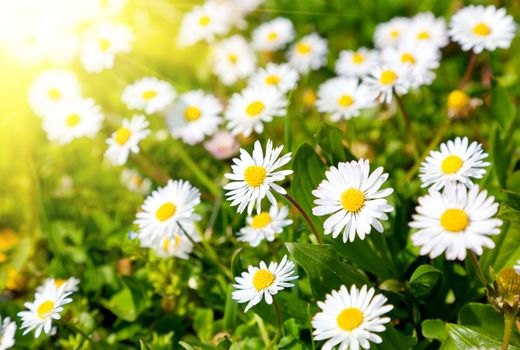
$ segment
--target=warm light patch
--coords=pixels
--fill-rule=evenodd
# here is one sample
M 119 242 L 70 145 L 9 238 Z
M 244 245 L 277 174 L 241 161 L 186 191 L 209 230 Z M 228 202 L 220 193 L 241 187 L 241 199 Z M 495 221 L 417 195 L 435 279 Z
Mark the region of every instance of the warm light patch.
M 53 100 L 59 100 L 61 98 L 61 94 L 59 90 L 55 88 L 50 88 L 48 92 L 49 98 Z
M 353 100 L 351 96 L 347 95 L 342 95 L 338 100 L 338 104 L 343 107 L 348 107 L 352 105 L 353 104 Z
M 356 64 L 360 64 L 364 62 L 365 61 L 365 57 L 364 55 L 359 53 L 355 53 L 352 57 L 352 61 Z
M 157 95 L 157 92 L 154 90 L 146 90 L 148 91 L 144 91 L 142 95 L 143 99 L 148 100 L 152 99 L 153 98 Z
M 169 202 L 162 204 L 157 210 L 155 216 L 156 214 L 156 217 L 159 221 L 163 222 L 169 219 L 175 214 L 176 210 L 176 206 L 171 202 Z
M 261 269 L 257 271 L 253 277 L 253 285 L 256 290 L 259 291 L 263 290 L 263 289 L 267 288 L 273 284 L 275 280 L 275 278 L 274 274 L 270 271 L 266 269 Z
M 67 126 L 72 127 L 76 126 L 80 121 L 80 118 L 78 114 L 77 114 L 74 113 L 67 116 L 66 121 Z
M 100 40 L 99 41 L 99 47 L 101 51 L 105 51 L 109 50 L 112 44 L 110 43 L 112 42 L 106 39 L 102 39 Z
M 211 18 L 208 16 L 201 16 L 199 19 L 199 25 L 203 27 L 207 26 L 211 21 Z
M 462 166 L 463 165 L 463 161 L 459 156 L 455 155 L 450 155 L 443 160 L 441 167 L 442 171 L 446 174 L 453 174 L 457 172 Z
M 131 131 L 128 128 L 122 127 L 118 129 L 117 129 L 115 133 L 115 137 L 114 138 L 116 142 L 120 145 L 124 145 L 129 139 L 131 135 Z
M 415 64 L 416 62 L 414 58 L 414 56 L 409 53 L 404 53 L 401 57 L 401 61 L 402 63 L 406 63 Z
M 270 41 L 276 40 L 278 38 L 278 34 L 276 32 L 272 32 L 268 34 L 267 39 Z
M 426 40 L 430 38 L 430 34 L 428 32 L 424 31 L 420 32 L 417 36 L 417 39 L 422 40 Z
M 48 300 L 40 304 L 40 305 L 37 310 L 38 317 L 41 319 L 43 319 L 48 316 L 49 313 L 53 310 L 54 306 L 54 302 Z
M 481 22 L 476 25 L 475 25 L 473 29 L 473 33 L 479 36 L 487 36 L 491 34 L 491 28 L 486 24 L 482 22 Z
M 296 50 L 298 54 L 302 55 L 306 55 L 310 53 L 312 48 L 311 47 L 309 44 L 303 42 L 296 44 Z
M 355 213 L 362 209 L 364 205 L 365 201 L 365 197 L 362 191 L 358 189 L 354 188 L 349 188 L 342 193 L 341 198 L 341 203 L 344 209 L 349 212 Z
M 263 228 L 269 224 L 271 223 L 272 219 L 269 213 L 267 212 L 261 212 L 261 213 L 253 217 L 253 219 L 251 225 L 254 229 L 259 229 Z
M 184 116 L 185 120 L 190 121 L 195 121 L 199 119 L 200 119 L 201 115 L 202 114 L 200 109 L 198 107 L 194 106 L 189 106 L 185 109 L 184 114 Z
M 385 85 L 389 85 L 393 83 L 398 77 L 396 73 L 391 70 L 386 70 L 381 73 L 381 77 L 380 79 L 381 83 Z
M 463 231 L 467 227 L 469 223 L 469 219 L 467 214 L 463 210 L 459 209 L 447 209 L 442 215 L 440 219 L 441 226 L 446 230 L 450 232 L 458 232 Z
M 252 165 L 252 166 L 247 167 L 244 173 L 244 179 L 247 184 L 252 187 L 257 187 L 263 184 L 267 174 L 266 168 L 265 168 L 261 166 Z
M 346 331 L 351 331 L 359 327 L 363 323 L 364 319 L 363 313 L 360 309 L 356 308 L 346 308 L 338 315 L 336 319 L 338 326 L 342 329 Z
M 246 107 L 246 112 L 250 117 L 254 117 L 261 113 L 264 110 L 265 106 L 261 101 L 255 101 L 251 103 Z
M 270 75 L 265 78 L 265 83 L 268 85 L 278 85 L 280 81 L 280 78 L 278 76 L 274 75 Z

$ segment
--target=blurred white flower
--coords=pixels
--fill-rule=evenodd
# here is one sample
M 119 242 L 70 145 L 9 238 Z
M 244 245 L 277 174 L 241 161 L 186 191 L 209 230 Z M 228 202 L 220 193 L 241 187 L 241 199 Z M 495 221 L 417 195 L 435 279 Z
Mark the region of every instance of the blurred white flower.
M 401 95 L 407 93 L 411 83 L 411 68 L 407 65 L 383 65 L 373 70 L 373 71 L 369 76 L 365 77 L 364 81 L 377 97 L 375 98 L 381 103 L 389 103 L 392 101 L 394 93 Z
M 241 228 L 239 233 L 237 233 L 239 241 L 248 242 L 252 247 L 256 247 L 264 240 L 271 242 L 275 240 L 275 235 L 283 232 L 283 228 L 293 223 L 292 219 L 287 219 L 289 211 L 287 207 L 285 206 L 278 207 L 278 205 L 272 205 L 268 212 L 264 211 L 254 216 L 250 216 L 246 218 L 247 226 Z
M 280 64 L 268 63 L 265 68 L 261 68 L 253 75 L 251 77 L 249 81 L 249 86 L 261 86 L 274 88 L 282 93 L 286 93 L 289 91 L 294 89 L 299 79 L 299 73 L 288 64 Z
M 15 322 L 10 319 L 10 317 L 4 317 L 3 320 L 0 316 L 0 350 L 6 350 L 14 346 L 15 342 L 15 335 L 17 327 Z
M 290 48 L 287 54 L 288 63 L 296 69 L 302 74 L 305 74 L 312 70 L 316 70 L 327 64 L 327 54 L 328 52 L 327 41 L 316 33 L 312 33 L 302 38 Z
M 362 47 L 355 51 L 341 51 L 335 65 L 335 70 L 338 75 L 349 77 L 355 77 L 362 78 L 370 73 L 375 68 L 379 65 L 379 52 L 375 50 L 370 50 Z
M 408 18 L 402 17 L 396 17 L 387 22 L 381 23 L 376 26 L 374 34 L 374 40 L 376 47 L 380 49 L 384 48 L 388 46 L 397 46 L 403 39 L 406 33 L 409 29 L 412 21 Z
M 130 169 L 123 169 L 120 176 L 121 181 L 126 187 L 129 191 L 145 195 L 149 193 L 151 189 L 152 184 L 151 180 L 147 178 L 143 178 L 137 171 Z
M 245 39 L 239 35 L 235 35 L 222 41 L 215 46 L 212 53 L 213 71 L 224 85 L 232 85 L 238 80 L 246 78 L 254 72 L 256 68 L 256 57 L 252 49 Z
M 209 140 L 204 143 L 204 146 L 207 151 L 211 153 L 211 155 L 217 159 L 227 159 L 237 154 L 240 148 L 240 144 L 234 135 L 229 132 L 225 130 L 220 130 L 215 133 Z
M 228 33 L 231 27 L 232 21 L 232 17 L 230 13 L 230 9 L 227 4 L 216 1 L 206 1 L 203 5 L 194 7 L 190 12 L 184 15 L 179 32 L 178 41 L 181 45 L 192 45 L 200 41 L 213 42 L 218 35 L 224 35 Z
M 184 235 L 183 235 L 174 232 L 173 236 L 164 233 L 164 237 L 151 247 L 154 251 L 157 256 L 163 258 L 170 258 L 174 257 L 186 260 L 189 258 L 189 254 L 193 251 L 193 243 Z
M 449 42 L 446 23 L 443 18 L 437 18 L 430 12 L 424 12 L 416 15 L 411 19 L 411 23 L 404 34 L 403 43 L 416 44 L 422 46 L 428 45 L 439 49 L 446 46 Z
M 122 101 L 126 104 L 129 109 L 138 110 L 143 110 L 147 114 L 152 114 L 158 112 L 164 111 L 166 107 L 172 103 L 176 96 L 176 91 L 168 82 L 152 77 L 146 77 L 132 83 L 125 88 L 122 95 Z
M 139 153 L 139 143 L 143 140 L 150 134 L 150 130 L 148 129 L 149 123 L 143 115 L 135 115 L 130 119 L 123 119 L 122 126 L 112 133 L 111 137 L 106 140 L 108 147 L 105 153 L 105 157 L 114 165 L 121 165 L 125 164 L 130 153 Z
M 252 45 L 256 50 L 263 51 L 275 51 L 283 48 L 294 39 L 295 33 L 293 25 L 289 19 L 281 17 L 279 17 L 267 22 L 263 23 L 252 32 Z

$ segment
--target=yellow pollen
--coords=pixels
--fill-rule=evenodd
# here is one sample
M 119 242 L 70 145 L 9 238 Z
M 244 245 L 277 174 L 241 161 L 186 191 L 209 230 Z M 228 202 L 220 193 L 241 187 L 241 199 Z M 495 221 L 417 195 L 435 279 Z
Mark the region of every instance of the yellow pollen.
M 202 114 L 200 109 L 194 106 L 188 106 L 185 110 L 184 112 L 184 116 L 185 120 L 190 121 L 194 121 L 198 120 L 201 116 L 201 114 Z
M 360 309 L 356 308 L 345 308 L 336 318 L 337 323 L 340 328 L 346 331 L 351 331 L 359 327 L 363 323 L 364 319 L 363 313 Z
M 363 62 L 364 62 L 365 58 L 363 54 L 357 53 L 355 53 L 352 58 L 352 59 L 355 64 L 359 64 Z
M 459 156 L 455 155 L 450 155 L 443 160 L 441 167 L 442 171 L 446 174 L 453 174 L 457 172 L 462 166 L 463 165 L 463 161 Z
M 54 302 L 48 300 L 40 304 L 40 305 L 37 310 L 38 315 L 40 319 L 43 319 L 53 310 L 54 306 Z
M 401 56 L 401 61 L 402 63 L 406 63 L 415 64 L 416 62 L 413 56 L 409 53 L 406 53 Z
M 163 222 L 167 220 L 172 217 L 175 213 L 176 211 L 176 207 L 173 203 L 169 202 L 162 204 L 157 210 L 156 213 L 156 217 L 159 221 Z
M 424 31 L 420 32 L 417 36 L 417 39 L 422 40 L 426 40 L 430 38 L 430 34 L 428 32 Z
M 118 129 L 117 128 L 114 139 L 119 145 L 123 145 L 127 142 L 131 135 L 131 131 L 128 128 L 122 127 Z
M 506 268 L 501 270 L 498 276 L 497 281 L 499 286 L 502 291 L 507 293 L 512 294 L 517 297 L 520 293 L 520 275 L 516 272 L 514 268 Z
M 391 84 L 399 77 L 391 70 L 386 70 L 381 73 L 381 77 L 380 80 L 382 84 L 387 85 Z
M 175 237 L 175 246 L 177 249 L 180 243 L 180 239 L 181 239 L 180 235 L 176 234 Z
M 269 213 L 267 212 L 261 212 L 261 213 L 253 217 L 253 219 L 251 225 L 254 229 L 258 229 L 263 228 L 269 224 L 270 222 L 271 224 L 272 219 Z
M 398 30 L 394 30 L 390 32 L 390 36 L 395 39 L 400 35 L 400 32 Z
M 280 81 L 279 77 L 275 75 L 270 75 L 265 78 L 265 83 L 268 85 L 278 85 Z
M 448 108 L 451 109 L 457 110 L 461 110 L 465 108 L 469 105 L 470 101 L 470 99 L 468 95 L 463 91 L 459 90 L 453 90 L 448 96 Z
M 257 187 L 263 184 L 267 174 L 265 167 L 253 165 L 245 169 L 244 176 L 245 181 L 249 186 L 253 187 Z
M 247 114 L 251 117 L 254 117 L 261 113 L 264 109 L 265 106 L 264 105 L 261 101 L 254 101 L 247 106 L 246 109 Z
M 270 41 L 277 39 L 278 35 L 277 33 L 273 32 L 272 32 L 268 34 L 267 39 Z
M 167 253 L 169 249 L 170 244 L 170 240 L 167 238 L 166 237 L 163 241 L 162 248 L 165 253 Z
M 462 231 L 466 228 L 469 223 L 469 219 L 467 215 L 463 210 L 459 209 L 447 209 L 442 215 L 440 219 L 441 224 L 444 229 L 450 232 L 454 232 L 454 233 Z
M 302 42 L 297 44 L 296 49 L 297 53 L 301 55 L 306 55 L 310 53 L 312 48 L 311 47 L 311 46 L 305 43 Z
M 342 193 L 341 198 L 341 203 L 344 209 L 349 212 L 355 213 L 362 209 L 364 205 L 365 201 L 365 197 L 362 191 L 358 189 L 354 188 L 349 188 Z
M 64 279 L 56 279 L 55 278 L 54 283 L 57 288 L 59 288 L 67 281 Z
M 107 51 L 111 46 L 111 42 L 109 40 L 105 39 L 101 39 L 99 42 L 99 47 L 101 51 Z
M 203 16 L 199 18 L 199 25 L 203 27 L 208 25 L 211 21 L 211 18 L 208 16 Z
M 491 29 L 489 26 L 482 22 L 481 22 L 476 25 L 475 25 L 473 29 L 473 33 L 479 36 L 486 36 L 490 35 L 491 31 Z
M 272 285 L 275 280 L 275 278 L 274 274 L 270 271 L 266 269 L 261 269 L 257 271 L 253 277 L 253 285 L 257 291 L 260 291 Z
M 142 95 L 143 99 L 148 100 L 152 99 L 153 98 L 157 95 L 157 92 L 154 90 L 146 90 L 148 91 L 144 91 Z
M 234 64 L 238 61 L 238 59 L 237 55 L 231 54 L 227 56 L 229 57 L 228 58 L 231 63 Z
M 73 113 L 68 116 L 67 115 L 66 122 L 67 126 L 72 127 L 76 126 L 80 121 L 80 119 L 79 115 Z
M 61 98 L 61 94 L 59 90 L 55 88 L 53 88 L 48 91 L 48 93 L 49 97 L 53 100 L 59 100 Z
M 338 104 L 344 107 L 347 107 L 353 104 L 353 99 L 348 95 L 342 95 L 338 100 Z

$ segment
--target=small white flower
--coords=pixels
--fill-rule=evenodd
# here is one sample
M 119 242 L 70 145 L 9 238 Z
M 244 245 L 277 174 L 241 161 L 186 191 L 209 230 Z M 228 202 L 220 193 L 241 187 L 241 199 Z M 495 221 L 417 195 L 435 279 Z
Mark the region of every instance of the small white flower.
M 314 340 L 327 340 L 322 346 L 321 350 L 330 350 L 336 347 L 343 350 L 351 349 L 356 350 L 360 348 L 367 349 L 371 348 L 371 342 L 379 345 L 383 339 L 377 334 L 386 330 L 385 324 L 390 322 L 390 317 L 380 317 L 393 309 L 393 305 L 386 304 L 387 298 L 381 294 L 375 294 L 375 288 L 369 288 L 365 285 L 358 289 L 355 285 L 351 285 L 350 292 L 343 284 L 339 290 L 334 290 L 326 296 L 325 301 L 317 301 L 321 311 L 314 316 L 312 321 Z
M 145 200 L 142 206 L 142 211 L 138 213 L 135 222 L 139 227 L 138 237 L 145 246 L 150 246 L 155 244 L 167 234 L 173 239 L 173 234 L 181 231 L 180 225 L 184 228 L 190 225 L 195 221 L 200 220 L 200 216 L 194 213 L 194 207 L 200 203 L 200 192 L 187 181 L 179 180 L 169 180 L 166 186 L 153 191 Z
M 315 103 L 319 112 L 326 113 L 330 113 L 331 120 L 336 122 L 342 119 L 350 119 L 359 116 L 360 110 L 371 107 L 375 105 L 374 94 L 365 84 L 359 83 L 357 79 L 353 78 L 336 77 L 328 80 L 319 87 L 318 94 L 318 99 Z
M 256 10 L 261 4 L 265 2 L 265 0 L 229 0 L 233 5 L 234 6 L 238 8 L 238 9 L 242 14 L 244 16 Z
M 170 258 L 174 257 L 186 260 L 189 258 L 189 254 L 193 251 L 193 244 L 187 236 L 176 233 L 172 236 L 164 234 L 163 238 L 154 245 L 152 247 L 155 253 L 158 257 L 165 258 Z
M 180 138 L 187 144 L 193 145 L 202 141 L 205 136 L 211 135 L 216 131 L 223 120 L 220 116 L 222 112 L 223 108 L 219 100 L 214 96 L 210 94 L 206 94 L 201 90 L 196 90 L 180 95 L 178 100 L 169 110 L 166 117 L 168 126 L 173 137 L 177 139 Z
M 453 41 L 459 43 L 464 51 L 473 50 L 474 53 L 480 53 L 484 50 L 494 51 L 497 48 L 509 48 L 516 31 L 516 25 L 512 16 L 507 15 L 505 8 L 496 9 L 493 5 L 485 7 L 481 5 L 477 6 L 471 5 L 461 9 L 451 17 L 449 28 L 449 33 Z
M 103 116 L 100 106 L 96 104 L 94 100 L 90 99 L 81 99 L 69 100 L 63 103 L 44 119 L 42 125 L 47 134 L 49 140 L 64 144 L 71 142 L 73 139 L 85 136 L 90 137 L 95 136 L 102 126 Z
M 467 137 L 462 138 L 458 137 L 440 145 L 440 151 L 431 151 L 429 155 L 421 165 L 420 174 L 419 176 L 422 182 L 422 187 L 432 186 L 433 189 L 438 190 L 452 183 L 460 182 L 470 188 L 473 184 L 471 178 L 481 179 L 486 172 L 484 168 L 490 165 L 488 162 L 482 161 L 489 155 L 483 152 L 482 145 L 475 141 L 470 144 Z
M 235 35 L 222 41 L 215 46 L 212 56 L 213 66 L 213 71 L 224 85 L 232 85 L 238 80 L 246 78 L 254 72 L 256 68 L 256 57 L 252 49 L 244 38 L 239 35 Z
M 382 167 L 377 168 L 374 172 L 370 173 L 369 160 L 362 160 L 343 163 L 339 163 L 337 168 L 333 166 L 325 173 L 327 179 L 322 181 L 318 187 L 311 192 L 317 198 L 314 202 L 313 214 L 317 216 L 330 215 L 324 223 L 325 235 L 331 234 L 334 239 L 343 231 L 343 242 L 354 241 L 356 234 L 363 240 L 370 233 L 372 226 L 379 232 L 383 232 L 383 227 L 380 220 L 389 220 L 385 213 L 392 211 L 392 207 L 385 198 L 394 191 L 390 188 L 380 190 L 380 188 L 389 176 L 384 172 Z
M 422 46 L 428 45 L 439 49 L 446 46 L 449 42 L 445 19 L 441 18 L 436 18 L 430 11 L 418 14 L 412 18 L 410 26 L 405 32 L 404 42 L 415 44 Z
M 413 245 L 421 247 L 420 255 L 429 255 L 432 259 L 439 256 L 445 252 L 447 260 L 464 260 L 468 249 L 480 256 L 483 252 L 483 247 L 493 248 L 495 245 L 490 236 L 499 234 L 502 221 L 493 217 L 498 212 L 498 204 L 494 200 L 493 196 L 487 196 L 487 191 L 479 192 L 479 186 L 475 185 L 468 190 L 461 184 L 446 187 L 442 193 L 432 190 L 426 195 L 418 199 L 419 204 L 416 209 L 417 214 L 413 215 L 413 221 L 409 223 L 410 227 L 418 229 L 411 237 Z
M 335 65 L 335 70 L 338 75 L 349 77 L 355 77 L 362 78 L 370 73 L 375 68 L 379 65 L 379 52 L 375 50 L 369 50 L 363 47 L 355 51 L 341 51 Z
M 78 287 L 80 280 L 74 277 L 71 277 L 67 279 L 57 278 L 47 278 L 42 285 L 36 288 L 36 292 L 43 293 L 44 290 L 53 286 L 60 292 L 65 293 L 72 293 L 78 291 Z
M 122 96 L 122 100 L 129 109 L 138 110 L 143 110 L 147 114 L 151 114 L 162 111 L 169 105 L 171 104 L 176 96 L 176 92 L 170 83 L 158 79 L 154 77 L 145 77 L 127 86 L 124 90 Z
M 377 25 L 374 34 L 374 40 L 376 47 L 381 49 L 388 46 L 396 46 L 402 41 L 405 34 L 409 29 L 411 20 L 408 18 L 400 17 L 396 17 L 388 22 L 382 23 Z
M 143 178 L 137 171 L 130 169 L 123 169 L 120 176 L 120 180 L 126 187 L 129 191 L 145 195 L 149 193 L 151 189 L 152 184 L 151 180 L 147 178 Z
M 275 51 L 283 48 L 294 39 L 295 35 L 293 24 L 288 18 L 279 17 L 262 24 L 253 31 L 252 36 L 252 45 L 256 50 L 263 51 Z
M 139 143 L 143 140 L 150 134 L 150 130 L 148 129 L 149 123 L 143 115 L 135 115 L 130 119 L 124 119 L 121 127 L 116 130 L 106 141 L 108 148 L 105 153 L 105 157 L 111 161 L 113 165 L 123 165 L 127 160 L 130 153 L 139 153 Z
M 15 342 L 15 335 L 17 327 L 15 322 L 8 317 L 2 319 L 0 316 L 0 350 L 6 350 L 14 346 Z
M 247 226 L 242 228 L 239 233 L 237 233 L 239 241 L 248 242 L 251 246 L 256 247 L 264 240 L 271 242 L 275 240 L 275 235 L 283 232 L 283 228 L 293 223 L 293 221 L 287 218 L 289 211 L 287 207 L 285 206 L 280 207 L 272 205 L 268 212 L 264 211 L 254 216 L 250 216 L 246 218 Z
M 516 265 L 515 264 L 514 268 L 516 272 L 516 273 L 520 275 L 520 260 L 517 260 Z
M 261 211 L 261 202 L 263 198 L 267 196 L 272 205 L 276 206 L 277 202 L 270 190 L 283 194 L 287 193 L 285 189 L 275 183 L 284 180 L 286 176 L 293 174 L 292 170 L 275 170 L 290 162 L 291 158 L 290 152 L 279 158 L 283 149 L 283 145 L 273 149 L 272 141 L 268 139 L 266 150 L 264 155 L 260 142 L 256 140 L 252 156 L 242 148 L 240 151 L 240 158 L 233 158 L 232 173 L 224 174 L 231 182 L 224 186 L 227 199 L 231 202 L 231 206 L 238 206 L 237 212 L 241 213 L 246 209 L 250 216 L 256 203 L 256 209 L 258 215 Z
M 287 100 L 285 96 L 275 89 L 266 87 L 256 86 L 252 86 L 232 95 L 224 117 L 228 120 L 228 127 L 234 135 L 243 134 L 246 138 L 254 131 L 260 135 L 264 129 L 264 123 L 271 122 L 274 117 L 280 117 L 284 116 L 286 112 Z
M 268 267 L 264 261 L 260 262 L 259 267 L 249 266 L 247 272 L 242 272 L 241 277 L 235 277 L 236 284 L 232 286 L 237 289 L 232 294 L 233 299 L 240 303 L 248 303 L 245 309 L 245 313 L 252 307 L 260 302 L 264 297 L 267 304 L 273 303 L 273 296 L 282 290 L 294 286 L 294 284 L 289 282 L 295 280 L 299 277 L 295 275 L 295 265 L 284 256 L 279 264 L 271 262 Z
M 204 147 L 211 155 L 217 159 L 228 159 L 237 154 L 240 148 L 240 144 L 235 136 L 226 130 L 222 130 L 215 133 L 209 140 L 204 143 Z
M 229 14 L 229 8 L 224 4 L 214 1 L 208 1 L 202 5 L 194 7 L 191 11 L 184 16 L 180 29 L 178 40 L 181 45 L 192 45 L 200 41 L 213 42 L 218 35 L 224 35 L 228 33 L 231 27 L 231 17 Z
M 407 93 L 411 83 L 411 70 L 409 66 L 397 65 L 390 66 L 384 65 L 373 70 L 373 73 L 365 78 L 364 81 L 377 97 L 377 100 L 382 103 L 389 103 L 392 101 L 394 92 L 400 95 Z
M 327 41 L 315 33 L 312 33 L 302 38 L 290 48 L 287 54 L 288 63 L 296 69 L 302 74 L 305 74 L 312 70 L 317 70 L 326 64 L 327 60 L 328 47 L 327 46 Z
M 255 74 L 250 77 L 249 86 L 258 86 L 275 88 L 282 94 L 286 93 L 295 88 L 299 78 L 299 73 L 288 64 L 280 64 L 268 63 L 265 68 L 260 68 Z
M 81 90 L 79 82 L 75 75 L 70 71 L 59 69 L 50 69 L 38 74 L 33 80 L 30 86 L 28 96 L 29 103 L 34 113 L 42 117 L 46 117 L 53 112 L 65 101 L 79 98 L 81 95 Z

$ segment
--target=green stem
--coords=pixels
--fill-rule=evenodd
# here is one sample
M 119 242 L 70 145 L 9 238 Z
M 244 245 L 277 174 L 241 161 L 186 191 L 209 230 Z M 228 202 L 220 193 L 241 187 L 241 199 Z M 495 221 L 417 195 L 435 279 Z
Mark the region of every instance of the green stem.
M 290 115 L 288 111 L 287 110 L 284 120 L 284 137 L 286 149 L 290 151 L 292 150 L 292 135 L 293 129 L 292 131 L 291 126 Z M 289 93 L 288 98 L 288 103 L 290 103 L 294 90 L 294 89 Z
M 275 297 L 273 297 L 273 304 L 275 311 L 277 320 L 275 336 L 267 346 L 266 349 L 272 349 L 278 342 L 282 335 L 282 318 L 280 308 L 278 303 Z
M 258 315 L 255 312 L 254 317 L 254 319 L 258 326 L 262 340 L 266 346 L 266 348 L 269 344 L 269 336 L 266 328 L 262 318 Z
M 419 159 L 419 153 L 416 136 L 413 130 L 411 120 L 402 100 L 397 93 L 393 93 L 396 100 L 404 120 L 408 137 L 409 140 L 412 146 L 413 150 L 414 159 L 416 160 L 416 163 Z
M 281 195 L 288 201 L 298 210 L 310 227 L 319 244 L 323 244 L 323 242 L 317 230 L 312 221 L 308 215 L 305 211 L 298 203 L 294 198 L 287 193 Z
M 487 287 L 488 283 L 488 282 L 483 272 L 476 256 L 474 252 L 470 250 L 468 250 L 468 254 L 470 258 L 470 260 L 474 267 L 476 271 L 479 278 L 485 287 Z
M 158 183 L 163 185 L 167 183 L 169 179 L 168 174 L 164 170 L 159 167 L 148 157 L 142 152 L 139 154 L 135 154 L 130 156 L 130 158 L 135 165 L 144 172 L 147 176 L 151 178 Z
M 504 333 L 502 345 L 501 350 L 507 350 L 509 347 L 510 342 L 512 335 L 513 326 L 515 318 L 515 314 L 510 312 L 506 312 L 505 314 L 504 312 Z

